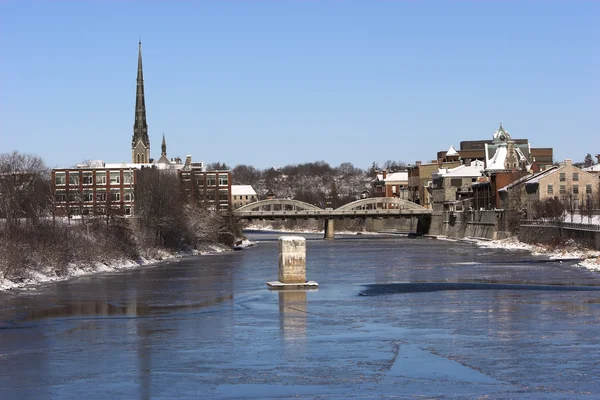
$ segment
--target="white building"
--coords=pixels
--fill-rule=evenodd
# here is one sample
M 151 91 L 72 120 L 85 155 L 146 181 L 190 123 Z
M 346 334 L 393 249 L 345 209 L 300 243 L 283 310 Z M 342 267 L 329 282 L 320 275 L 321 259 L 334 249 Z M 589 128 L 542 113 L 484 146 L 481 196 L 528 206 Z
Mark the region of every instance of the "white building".
M 250 203 L 257 201 L 257 194 L 251 185 L 231 185 L 232 201 L 233 208 L 234 210 L 239 208 Z

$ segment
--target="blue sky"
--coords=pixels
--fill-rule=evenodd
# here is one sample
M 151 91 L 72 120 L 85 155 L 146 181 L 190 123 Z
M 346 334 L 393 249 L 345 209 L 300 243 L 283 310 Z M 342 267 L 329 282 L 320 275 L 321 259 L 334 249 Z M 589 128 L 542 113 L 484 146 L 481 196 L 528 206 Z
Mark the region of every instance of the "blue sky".
M 586 153 L 600 153 L 600 23 L 600 1 L 242 1 L 48 1 L 4 1 L 0 3 L 0 152 L 15 150 L 41 155 L 50 166 L 69 166 L 86 159 L 103 159 L 108 162 L 129 161 L 134 113 L 138 39 L 142 38 L 147 115 L 153 157 L 159 158 L 162 133 L 166 134 L 169 157 L 192 154 L 194 159 L 265 167 L 324 160 L 334 165 L 347 161 L 364 168 L 373 161 L 402 160 L 409 163 L 434 159 L 438 151 L 465 140 L 490 139 L 501 121 L 514 138 L 528 138 L 533 147 L 553 147 L 555 159 L 583 160 Z

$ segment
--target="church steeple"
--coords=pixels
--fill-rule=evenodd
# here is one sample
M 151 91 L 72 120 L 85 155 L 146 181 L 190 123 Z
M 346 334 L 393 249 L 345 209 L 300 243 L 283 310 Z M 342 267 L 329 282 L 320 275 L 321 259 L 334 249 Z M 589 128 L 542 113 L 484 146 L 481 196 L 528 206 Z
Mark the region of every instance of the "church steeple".
M 167 152 L 166 148 L 167 149 L 165 137 L 164 133 L 163 133 L 161 149 L 161 155 L 165 155 L 166 157 Z
M 139 42 L 138 59 L 137 81 L 136 94 L 135 119 L 133 128 L 132 147 L 132 163 L 150 163 L 150 143 L 148 135 L 148 129 L 146 119 L 146 113 L 144 91 L 143 71 L 142 62 L 141 41 Z

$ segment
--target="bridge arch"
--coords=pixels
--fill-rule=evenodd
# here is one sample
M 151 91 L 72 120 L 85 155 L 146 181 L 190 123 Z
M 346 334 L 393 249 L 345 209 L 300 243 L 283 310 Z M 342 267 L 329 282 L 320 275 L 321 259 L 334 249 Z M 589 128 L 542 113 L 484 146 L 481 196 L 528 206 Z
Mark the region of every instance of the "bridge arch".
M 299 211 L 304 210 L 319 211 L 323 211 L 323 209 L 308 203 L 297 200 L 287 199 L 271 199 L 267 200 L 262 200 L 248 204 L 237 209 L 236 212 L 258 211 L 289 210 L 294 210 Z
M 425 208 L 415 203 L 403 199 L 388 197 L 373 197 L 371 198 L 361 199 L 347 204 L 337 208 L 336 211 L 360 210 L 371 209 L 396 209 L 419 210 L 426 210 Z

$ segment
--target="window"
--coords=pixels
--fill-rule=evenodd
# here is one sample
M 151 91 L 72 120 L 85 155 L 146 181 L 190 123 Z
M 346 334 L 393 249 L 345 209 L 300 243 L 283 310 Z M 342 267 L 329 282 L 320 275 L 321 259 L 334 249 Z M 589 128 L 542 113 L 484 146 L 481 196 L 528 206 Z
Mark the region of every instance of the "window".
M 564 173 L 560 173 L 560 178 L 559 178 L 561 182 L 565 182 L 566 180 L 566 174 Z
M 119 184 L 120 182 L 120 171 L 111 171 L 110 174 L 110 184 Z
M 228 175 L 219 174 L 219 186 L 227 186 L 228 184 Z
M 133 172 L 131 171 L 124 171 L 123 174 L 123 178 L 124 184 L 129 185 L 130 185 L 134 183 Z
M 182 180 L 187 181 L 189 181 L 191 176 L 192 175 L 188 172 L 183 172 L 185 173 L 181 173 L 181 176 Z
M 124 192 L 124 201 L 129 202 L 133 201 L 133 191 L 129 189 L 125 189 Z
M 84 190 L 83 193 L 83 201 L 86 202 L 92 202 L 93 200 L 93 191 L 91 190 Z
M 69 174 L 69 185 L 79 185 L 79 172 L 77 171 L 70 171 Z
M 564 185 L 560 185 L 560 194 L 566 194 L 566 186 Z
M 70 193 L 69 191 L 68 198 L 69 202 L 78 202 L 80 199 L 79 193 L 76 191 L 71 191 Z
M 245 199 L 248 200 L 248 195 L 247 196 L 246 194 Z
M 202 174 L 197 174 L 196 176 L 195 174 L 195 179 L 198 186 L 204 186 L 205 184 L 205 176 Z
M 56 191 L 55 194 L 55 198 L 57 202 L 65 202 L 67 198 L 66 194 L 67 193 L 63 190 L 59 191 Z
M 454 187 L 461 187 L 462 185 L 462 179 L 458 178 L 452 178 L 451 181 L 451 186 Z
M 96 189 L 96 201 L 99 202 L 105 202 L 107 197 L 106 196 L 106 189 Z
M 574 172 L 573 175 L 573 181 L 578 181 L 579 174 L 576 172 Z
M 59 186 L 60 185 L 65 185 L 66 183 L 66 176 L 64 172 L 56 172 L 55 175 L 55 185 Z
M 592 194 L 592 185 L 590 184 L 586 184 L 586 194 Z
M 219 206 L 219 210 L 222 211 L 227 211 L 229 208 L 228 204 L 220 204 Z
M 96 185 L 105 185 L 106 183 L 106 172 L 102 171 L 103 172 L 96 172 Z
M 111 199 L 112 202 L 116 202 L 120 201 L 120 189 L 111 189 L 110 193 Z
M 573 194 L 577 195 L 579 192 L 579 186 L 577 185 L 573 185 Z
M 219 200 L 222 201 L 227 201 L 228 199 L 228 191 L 226 190 L 219 190 Z
M 84 172 L 83 175 L 82 179 L 83 185 L 92 185 L 93 183 L 93 176 L 92 172 Z
M 216 175 L 212 174 L 210 174 L 206 176 L 207 182 L 207 186 L 216 186 Z
M 553 185 L 548 185 L 547 188 L 547 194 L 553 194 Z

